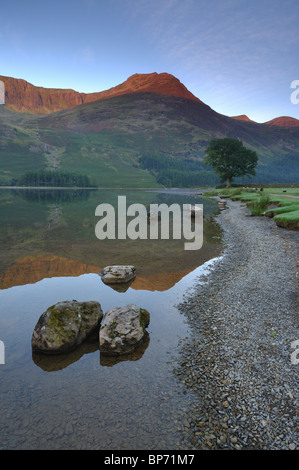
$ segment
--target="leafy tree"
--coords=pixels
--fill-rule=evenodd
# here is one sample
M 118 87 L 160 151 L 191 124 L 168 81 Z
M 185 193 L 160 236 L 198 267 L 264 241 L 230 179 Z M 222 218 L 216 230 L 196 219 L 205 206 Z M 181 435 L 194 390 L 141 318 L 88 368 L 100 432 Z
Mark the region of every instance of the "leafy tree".
M 204 163 L 212 166 L 217 174 L 218 173 L 222 182 L 226 182 L 227 187 L 231 186 L 232 178 L 248 175 L 255 175 L 255 168 L 258 161 L 258 157 L 256 153 L 250 149 L 244 147 L 242 141 L 230 138 L 217 139 L 215 138 L 210 143 L 205 152 L 206 154 L 204 161 Z

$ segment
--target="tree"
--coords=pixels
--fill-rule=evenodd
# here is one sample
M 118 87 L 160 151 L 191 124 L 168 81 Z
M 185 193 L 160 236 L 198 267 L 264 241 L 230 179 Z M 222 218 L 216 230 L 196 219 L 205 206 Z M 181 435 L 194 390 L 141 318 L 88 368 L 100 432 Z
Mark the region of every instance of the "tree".
M 215 138 L 210 142 L 209 146 L 205 149 L 206 156 L 204 160 L 204 163 L 212 166 L 216 173 L 218 173 L 221 179 L 221 182 L 226 182 L 227 187 L 231 186 L 233 178 L 250 174 L 251 175 L 255 175 L 255 168 L 258 161 L 258 157 L 256 153 L 250 149 L 244 147 L 242 141 L 236 139 L 228 138 L 219 139 Z

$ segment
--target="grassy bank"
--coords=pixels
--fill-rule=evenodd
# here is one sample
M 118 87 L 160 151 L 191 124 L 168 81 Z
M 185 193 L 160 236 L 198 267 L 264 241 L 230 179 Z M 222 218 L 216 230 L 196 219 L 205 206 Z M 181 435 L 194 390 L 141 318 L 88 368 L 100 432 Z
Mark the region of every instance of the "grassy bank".
M 277 225 L 284 228 L 292 230 L 299 230 L 299 188 L 282 187 L 278 188 L 268 187 L 262 190 L 253 188 L 226 188 L 216 189 L 205 193 L 205 197 L 218 196 L 222 198 L 229 198 L 233 200 L 239 200 L 245 202 L 249 208 L 252 216 L 264 216 L 273 217 Z

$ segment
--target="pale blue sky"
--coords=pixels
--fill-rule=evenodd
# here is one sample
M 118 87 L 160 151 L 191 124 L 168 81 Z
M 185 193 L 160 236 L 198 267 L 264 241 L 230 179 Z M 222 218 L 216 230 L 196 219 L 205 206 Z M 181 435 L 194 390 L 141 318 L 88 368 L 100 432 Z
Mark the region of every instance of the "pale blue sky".
M 299 79 L 299 4 L 298 0 L 143 0 L 26 0 L 0 0 L 0 74 L 25 79 L 35 85 L 58 88 L 70 88 L 83 92 L 102 91 L 123 82 L 134 73 L 168 72 L 176 76 L 194 94 L 218 112 L 227 115 L 247 114 L 251 119 L 261 122 L 283 115 L 299 118 L 299 106 L 291 103 L 291 81 Z

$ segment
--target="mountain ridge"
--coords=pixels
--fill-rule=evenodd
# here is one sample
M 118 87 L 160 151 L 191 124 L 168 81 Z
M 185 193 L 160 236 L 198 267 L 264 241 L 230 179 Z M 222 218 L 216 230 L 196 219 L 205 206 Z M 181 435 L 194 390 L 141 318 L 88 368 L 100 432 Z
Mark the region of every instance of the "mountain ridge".
M 265 124 L 274 126 L 275 125 L 281 127 L 299 127 L 299 121 L 298 119 L 287 116 L 280 116 L 282 117 L 278 117 L 266 122 Z
M 148 74 L 135 74 L 131 76 L 124 82 L 116 86 L 104 91 L 89 93 L 81 93 L 71 89 L 47 88 L 39 86 L 35 86 L 23 79 L 17 79 L 12 77 L 0 76 L 5 86 L 5 106 L 10 110 L 23 113 L 44 114 L 48 114 L 67 109 L 71 109 L 80 105 L 100 100 L 133 93 L 148 92 L 157 93 L 163 95 L 167 95 L 181 97 L 199 102 L 202 102 L 186 88 L 177 78 L 170 74 L 166 73 L 154 73 Z
M 249 122 L 255 122 L 256 124 L 256 121 L 251 120 L 247 115 L 243 114 L 243 115 L 232 116 L 233 119 Z
M 40 86 L 36 86 L 23 79 L 4 76 L 0 75 L 0 80 L 2 80 L 5 86 L 5 105 L 7 109 L 18 112 L 24 113 L 41 114 L 50 114 L 55 112 L 74 108 L 81 105 L 101 100 L 134 93 L 152 93 L 188 99 L 200 103 L 204 102 L 190 92 L 180 80 L 174 76 L 166 72 L 160 73 L 154 72 L 145 74 L 135 73 L 122 83 L 103 91 L 88 93 L 82 93 L 72 89 L 48 88 Z M 262 124 L 281 127 L 299 127 L 299 120 L 295 118 L 287 116 L 281 116 L 265 122 Z M 251 120 L 246 114 L 235 116 L 231 116 L 232 119 L 255 123 L 256 121 Z
M 190 93 L 180 81 L 171 74 L 148 74 L 134 74 L 123 83 L 103 92 L 85 95 L 69 90 L 38 88 L 21 79 L 12 79 L 8 84 L 6 106 L 0 106 L 0 185 L 16 184 L 25 173 L 43 170 L 74 172 L 88 177 L 92 184 L 101 187 L 150 187 L 219 184 L 213 170 L 203 163 L 206 149 L 211 139 L 228 137 L 242 140 L 245 146 L 257 152 L 259 159 L 255 183 L 297 182 L 299 169 L 299 127 L 277 126 L 277 117 L 274 125 L 254 122 L 245 115 L 233 118 L 219 113 Z M 33 113 L 32 109 L 40 111 Z

